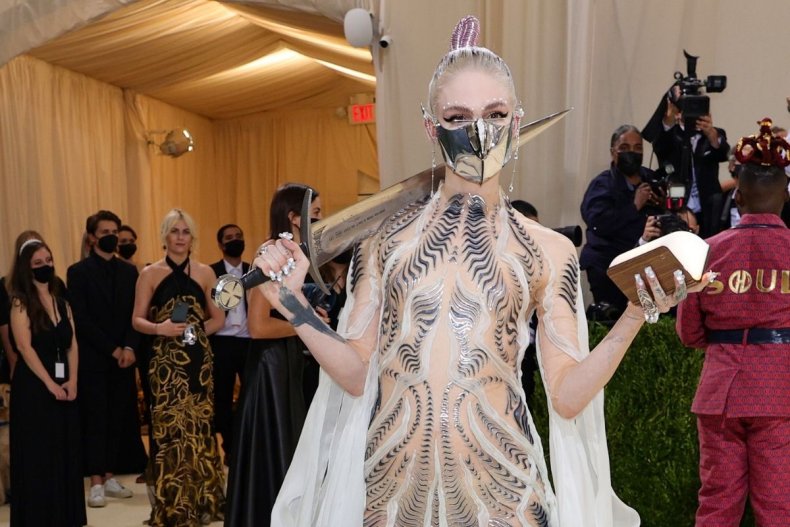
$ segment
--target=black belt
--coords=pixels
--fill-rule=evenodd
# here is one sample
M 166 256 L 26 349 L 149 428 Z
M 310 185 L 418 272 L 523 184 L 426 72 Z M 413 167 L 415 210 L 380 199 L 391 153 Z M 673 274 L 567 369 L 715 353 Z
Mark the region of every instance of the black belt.
M 773 329 L 761 328 L 747 328 L 749 329 L 727 330 L 713 330 L 708 333 L 707 340 L 710 343 L 747 344 L 790 344 L 790 328 Z

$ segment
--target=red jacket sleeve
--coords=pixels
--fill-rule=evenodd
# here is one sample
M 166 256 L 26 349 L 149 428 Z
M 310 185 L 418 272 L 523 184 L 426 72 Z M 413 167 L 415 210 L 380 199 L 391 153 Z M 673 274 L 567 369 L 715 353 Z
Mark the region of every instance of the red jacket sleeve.
M 704 314 L 701 309 L 700 302 L 700 293 L 691 293 L 684 301 L 679 304 L 677 313 L 676 328 L 677 333 L 681 341 L 685 346 L 695 348 L 705 348 L 707 345 L 704 321 Z

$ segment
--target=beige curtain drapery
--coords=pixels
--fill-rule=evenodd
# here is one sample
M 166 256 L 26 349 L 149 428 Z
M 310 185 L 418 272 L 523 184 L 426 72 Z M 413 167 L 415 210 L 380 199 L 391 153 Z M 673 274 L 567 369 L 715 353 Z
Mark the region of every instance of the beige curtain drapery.
M 0 236 L 7 241 L 0 245 L 0 273 L 6 273 L 11 264 L 13 239 L 24 229 L 37 228 L 53 248 L 58 272 L 63 275 L 67 266 L 77 260 L 86 217 L 100 208 L 113 210 L 136 229 L 140 237 L 138 262 L 150 262 L 161 257 L 160 220 L 171 207 L 180 207 L 195 216 L 200 236 L 195 256 L 204 261 L 214 261 L 221 256 L 214 240 L 216 229 L 224 223 L 238 223 L 245 230 L 251 250 L 268 236 L 268 205 L 275 188 L 290 180 L 314 185 L 321 194 L 325 211 L 330 212 L 357 201 L 359 171 L 378 177 L 375 130 L 373 125 L 352 125 L 335 109 L 269 112 L 238 119 L 213 121 L 132 91 L 120 89 L 24 55 L 0 69 L 0 170 L 3 185 L 0 194 Z M 157 146 L 168 129 L 187 127 L 195 137 L 196 151 L 175 159 L 160 154 Z
M 86 216 L 96 210 L 99 203 L 123 216 L 128 213 L 125 196 L 128 192 L 124 162 L 123 97 L 119 89 L 29 57 L 19 57 L 0 70 L 0 172 L 3 184 L 0 194 L 0 239 L 5 240 L 0 246 L 0 259 L 3 275 L 10 267 L 13 241 L 20 231 L 31 228 L 40 231 L 52 248 L 58 271 L 64 275 L 66 266 L 76 260 Z
M 701 56 L 698 72 L 703 75 L 716 73 L 730 76 L 726 92 L 711 96 L 715 123 L 727 130 L 731 139 L 756 131 L 756 119 L 771 115 L 779 125 L 788 125 L 784 100 L 790 80 L 790 69 L 782 68 L 786 47 L 781 37 L 790 7 L 784 0 L 764 0 L 756 10 L 744 11 L 742 3 L 731 0 L 645 0 L 639 3 L 628 0 L 438 0 L 431 2 L 412 0 L 253 0 L 218 4 L 226 13 L 244 13 L 248 5 L 282 6 L 339 21 L 348 7 L 366 7 L 376 13 L 376 23 L 394 42 L 387 50 L 372 49 L 376 61 L 379 158 L 383 185 L 388 185 L 430 166 L 431 148 L 422 131 L 418 104 L 424 100 L 428 79 L 447 44 L 450 31 L 460 17 L 469 13 L 480 15 L 483 25 L 483 43 L 502 55 L 511 66 L 529 120 L 572 105 L 575 109 L 563 122 L 521 150 L 514 195 L 537 203 L 544 223 L 553 226 L 580 222 L 579 204 L 589 179 L 608 165 L 608 135 L 621 123 L 644 125 L 676 70 L 684 70 L 683 48 Z M 50 38 L 73 26 L 70 16 L 48 17 L 69 3 L 69 13 L 83 13 L 82 24 L 124 2 L 74 0 L 67 2 L 53 0 L 37 19 L 35 32 L 26 35 L 27 22 L 13 26 L 17 18 L 0 16 L 0 46 L 0 51 L 25 49 L 51 24 Z M 2 103 L 4 137 L 33 133 L 23 129 L 25 108 L 7 108 L 12 102 Z M 7 159 L 33 154 L 1 147 L 6 180 L 30 171 L 42 161 L 36 158 L 20 169 Z M 255 56 L 270 43 L 263 39 L 242 47 L 239 64 Z M 255 16 L 246 16 L 247 31 L 256 32 Z M 7 14 L 9 4 L 25 3 L 0 0 L 0 14 Z M 43 221 L 34 206 L 27 224 Z M 0 97 L 5 102 L 18 88 L 4 88 Z M 158 80 L 145 77 L 143 85 L 161 87 Z M 129 196 L 138 195 L 138 181 L 127 191 Z M 80 222 L 74 221 L 71 236 L 77 237 Z M 76 7 L 89 4 L 98 9 L 90 12 Z M 9 183 L 11 192 L 17 192 L 18 183 Z M 164 4 L 174 9 L 180 0 Z M 213 42 L 218 51 L 224 49 L 220 42 Z M 2 71 L 3 82 L 7 82 L 8 71 Z M 3 197 L 14 206 L 14 197 Z M 128 175 L 130 182 L 142 176 Z M 6 116 L 17 116 L 11 123 Z
M 240 119 L 216 123 L 216 163 L 223 168 L 226 179 L 218 185 L 218 191 L 230 197 L 232 210 L 252 212 L 243 221 L 251 239 L 261 241 L 269 236 L 268 204 L 276 188 L 287 182 L 298 182 L 310 185 L 320 193 L 324 214 L 341 209 L 358 201 L 358 170 L 378 176 L 374 125 L 361 125 L 349 126 L 345 115 L 338 116 L 333 109 L 325 110 L 301 110 L 272 112 Z

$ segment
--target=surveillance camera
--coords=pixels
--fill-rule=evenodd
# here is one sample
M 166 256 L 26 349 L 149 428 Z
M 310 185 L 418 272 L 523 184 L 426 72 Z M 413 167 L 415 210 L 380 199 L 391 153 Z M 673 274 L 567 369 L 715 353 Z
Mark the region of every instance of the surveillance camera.
M 383 35 L 379 40 L 379 45 L 381 48 L 385 48 L 389 47 L 392 43 L 392 38 L 388 35 Z

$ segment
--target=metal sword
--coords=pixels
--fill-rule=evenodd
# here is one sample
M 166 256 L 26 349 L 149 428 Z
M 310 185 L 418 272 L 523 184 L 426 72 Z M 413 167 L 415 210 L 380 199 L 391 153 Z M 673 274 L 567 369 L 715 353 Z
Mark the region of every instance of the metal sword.
M 317 285 L 327 294 L 330 294 L 319 272 L 319 267 L 375 233 L 386 219 L 410 203 L 425 198 L 432 190 L 432 169 L 429 168 L 403 181 L 389 187 L 324 219 L 313 223 L 302 221 L 300 232 L 301 241 L 300 246 L 310 261 L 309 273 Z M 212 292 L 212 298 L 216 305 L 225 310 L 234 309 L 244 296 L 244 291 L 269 280 L 260 269 L 254 268 L 240 278 L 229 274 L 219 277 Z M 526 143 L 563 118 L 572 108 L 568 108 L 523 125 L 519 129 L 519 143 Z M 312 200 L 312 191 L 308 189 L 303 200 L 301 219 L 309 218 L 309 211 Z M 433 170 L 436 180 L 441 181 L 444 177 L 444 164 Z

